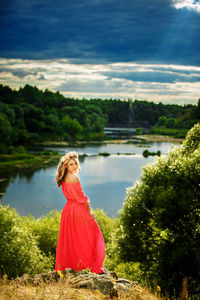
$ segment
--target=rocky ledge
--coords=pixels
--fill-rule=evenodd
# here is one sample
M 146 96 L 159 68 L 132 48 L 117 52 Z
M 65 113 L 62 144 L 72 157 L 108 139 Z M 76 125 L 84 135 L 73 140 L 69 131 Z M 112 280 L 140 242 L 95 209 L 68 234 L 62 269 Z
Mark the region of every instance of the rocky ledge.
M 44 282 L 52 282 L 62 280 L 67 280 L 73 288 L 84 288 L 94 290 L 98 290 L 105 295 L 109 295 L 111 297 L 117 297 L 119 293 L 123 293 L 121 292 L 127 291 L 134 286 L 136 286 L 139 284 L 136 282 L 132 282 L 126 279 L 118 278 L 117 274 L 108 270 L 104 269 L 104 273 L 100 274 L 92 273 L 87 270 L 77 272 L 73 269 L 66 269 L 65 271 L 57 272 L 53 271 L 46 273 L 38 274 L 33 277 L 29 275 L 25 274 L 21 277 L 16 278 L 16 282 L 23 284 L 28 284 L 39 285 Z

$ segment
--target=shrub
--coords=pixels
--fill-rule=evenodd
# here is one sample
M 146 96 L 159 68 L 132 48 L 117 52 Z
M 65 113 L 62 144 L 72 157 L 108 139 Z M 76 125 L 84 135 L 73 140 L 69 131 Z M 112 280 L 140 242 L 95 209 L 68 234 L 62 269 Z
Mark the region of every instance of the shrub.
M 107 243 L 111 240 L 116 227 L 116 220 L 108 217 L 105 212 L 101 209 L 102 210 L 99 209 L 95 210 L 94 209 L 95 216 L 104 237 L 105 243 Z
M 51 267 L 54 267 L 55 258 L 59 232 L 60 224 L 61 212 L 54 210 L 53 210 L 45 216 L 40 217 L 39 219 L 35 219 L 35 218 L 31 216 L 27 217 L 24 217 L 25 222 L 29 229 L 32 233 L 37 239 L 38 243 L 38 246 L 46 256 L 52 256 L 53 258 Z
M 127 189 L 126 200 L 123 207 L 120 218 L 121 228 L 118 245 L 121 259 L 125 262 L 139 262 L 146 277 L 149 281 L 157 280 L 163 292 L 168 291 L 172 296 L 174 292 L 178 295 L 182 287 L 183 278 L 188 278 L 189 295 L 200 295 L 200 288 L 199 284 L 200 272 L 200 246 L 199 242 L 200 238 L 200 187 L 199 183 L 200 173 L 200 124 L 196 124 L 189 132 L 183 145 L 178 148 L 172 148 L 168 154 L 157 159 L 154 163 L 148 164 L 142 170 L 141 180 L 136 182 L 135 185 Z
M 20 276 L 25 273 L 32 275 L 34 275 L 37 273 L 46 271 L 50 270 L 51 259 L 44 256 L 38 246 L 37 239 L 33 235 L 20 217 L 14 209 L 10 209 L 8 206 L 4 206 L 0 204 L 0 267 L 0 274 L 6 274 L 10 278 Z

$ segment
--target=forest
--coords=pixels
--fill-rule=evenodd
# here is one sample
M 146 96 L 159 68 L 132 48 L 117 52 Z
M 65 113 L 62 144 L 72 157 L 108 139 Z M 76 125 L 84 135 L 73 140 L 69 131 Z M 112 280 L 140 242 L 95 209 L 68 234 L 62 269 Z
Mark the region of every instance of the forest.
M 166 134 L 173 135 L 177 137 L 184 137 L 189 129 L 200 120 L 200 98 L 197 105 L 188 105 L 166 104 L 144 101 L 127 99 L 123 101 L 118 99 L 81 99 L 67 98 L 58 92 L 52 92 L 48 90 L 43 91 L 29 85 L 26 85 L 18 90 L 14 90 L 7 86 L 0 85 L 0 124 L 1 128 L 0 137 L 0 153 L 12 153 L 17 146 L 22 145 L 26 147 L 35 143 L 49 140 L 60 141 L 80 141 L 101 140 L 106 138 L 104 131 L 104 127 L 123 127 L 146 128 L 152 133 Z

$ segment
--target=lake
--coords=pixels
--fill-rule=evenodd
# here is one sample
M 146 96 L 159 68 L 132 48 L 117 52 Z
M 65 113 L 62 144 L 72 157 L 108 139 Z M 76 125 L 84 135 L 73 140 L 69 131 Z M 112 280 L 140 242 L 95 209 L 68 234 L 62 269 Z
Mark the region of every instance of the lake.
M 144 159 L 142 153 L 145 149 L 156 152 L 160 150 L 162 155 L 167 153 L 172 145 L 178 146 L 181 144 L 166 142 L 143 142 L 139 140 L 129 144 L 117 143 L 111 143 L 95 145 L 87 145 L 83 147 L 75 148 L 67 148 L 61 147 L 54 148 L 62 153 L 74 150 L 80 154 L 88 154 L 85 157 L 81 157 L 80 162 L 81 172 L 79 176 L 84 193 L 90 198 L 92 209 L 102 208 L 110 217 L 116 217 L 118 212 L 122 207 L 126 194 L 126 189 L 134 184 L 140 177 L 141 171 L 143 166 L 150 162 L 154 161 L 157 157 L 150 156 Z M 62 210 L 65 204 L 66 200 L 62 193 L 62 189 L 56 187 L 55 175 L 57 164 L 48 167 L 38 168 L 7 169 L 0 173 L 0 178 L 7 178 L 3 186 L 5 191 L 6 184 L 6 192 L 2 196 L 1 200 L 3 204 L 8 204 L 12 207 L 16 208 L 20 215 L 26 215 L 31 214 L 36 217 L 44 216 L 50 211 L 54 209 Z M 109 156 L 99 156 L 98 153 L 106 152 L 112 154 Z M 132 155 L 128 155 L 125 153 L 136 153 Z M 2 194 L 2 181 L 0 186 Z

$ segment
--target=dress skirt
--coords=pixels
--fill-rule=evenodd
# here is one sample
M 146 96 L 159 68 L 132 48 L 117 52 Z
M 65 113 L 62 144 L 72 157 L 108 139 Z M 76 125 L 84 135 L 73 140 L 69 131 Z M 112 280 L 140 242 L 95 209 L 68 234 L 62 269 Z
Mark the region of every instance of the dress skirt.
M 103 273 L 103 263 L 105 255 L 105 243 L 100 229 L 96 221 L 92 217 L 83 203 L 89 200 L 82 190 L 80 183 L 63 183 L 62 185 L 63 193 L 68 196 L 68 200 L 62 212 L 60 226 L 60 230 L 56 253 L 56 260 L 55 269 L 56 271 L 60 270 L 61 271 L 67 268 L 72 268 L 78 271 L 89 268 L 91 272 L 99 273 Z

